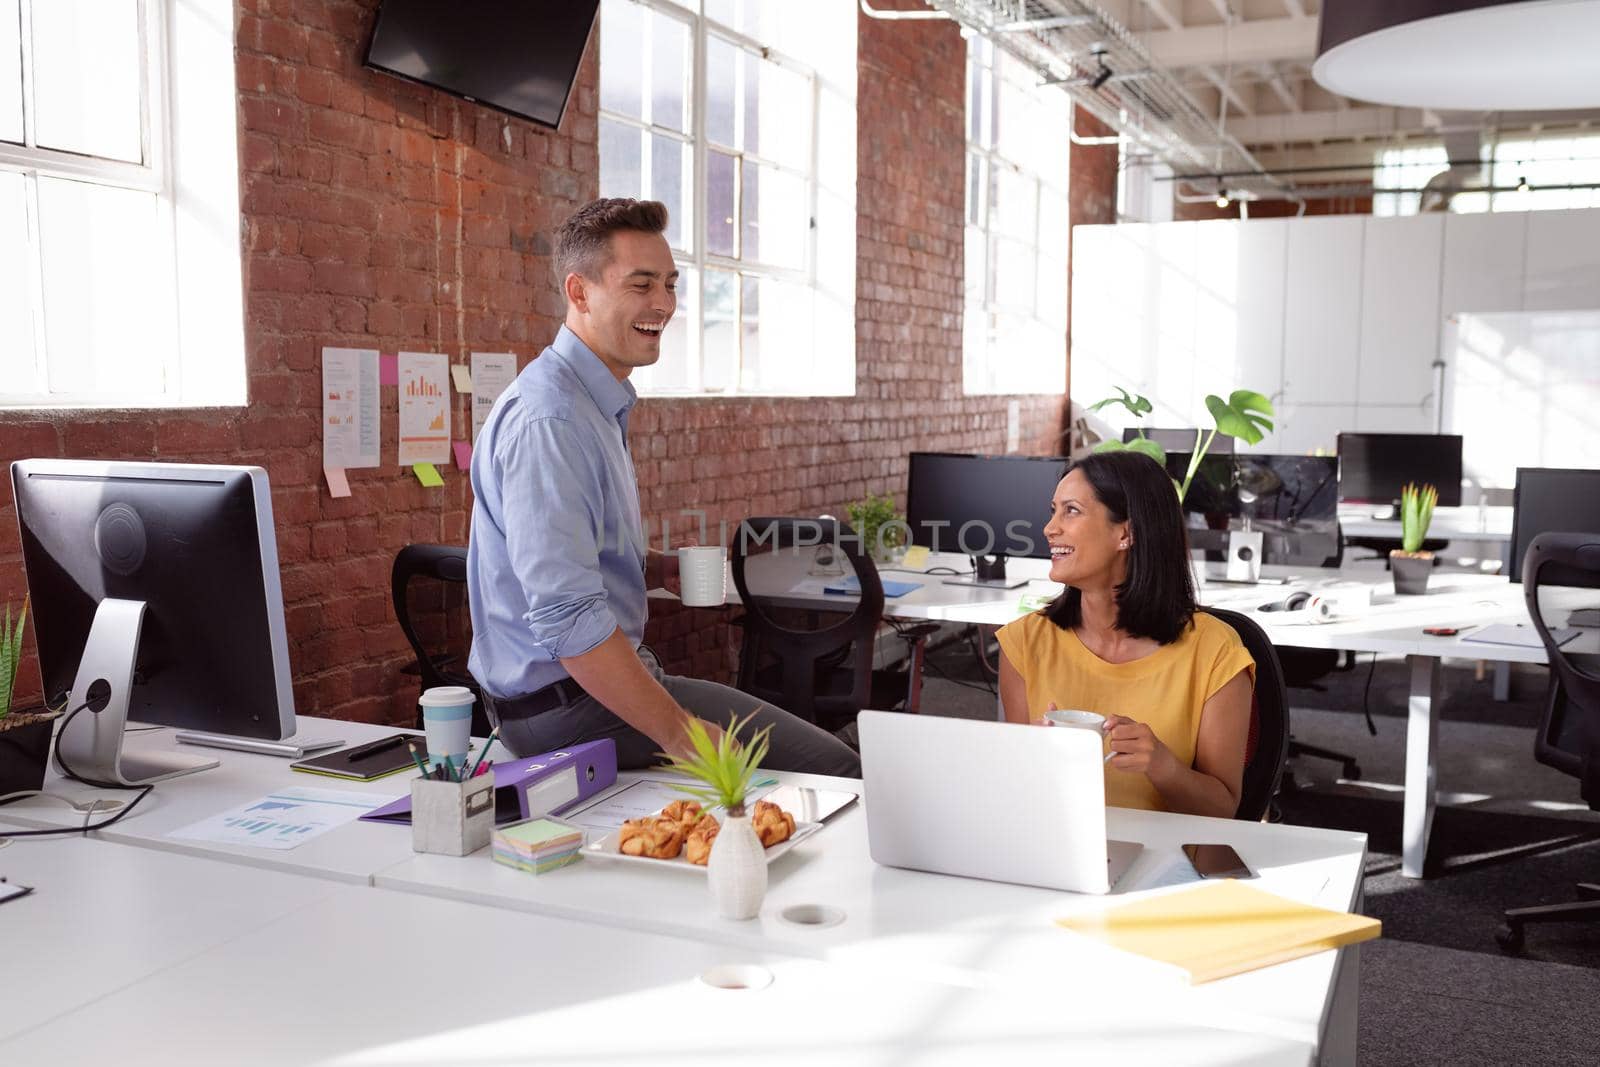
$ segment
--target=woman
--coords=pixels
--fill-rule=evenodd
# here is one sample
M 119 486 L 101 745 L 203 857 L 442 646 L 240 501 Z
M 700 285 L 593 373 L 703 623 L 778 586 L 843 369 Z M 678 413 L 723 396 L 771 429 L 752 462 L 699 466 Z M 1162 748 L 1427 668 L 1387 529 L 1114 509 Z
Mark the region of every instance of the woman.
M 999 630 L 1001 698 L 1008 721 L 1046 723 L 1045 712 L 1060 707 L 1104 714 L 1110 753 L 1106 773 L 1106 804 L 1231 818 L 1240 798 L 1251 710 L 1254 664 L 1232 627 L 1196 609 L 1185 530 L 1174 486 L 1161 466 L 1141 453 L 1122 451 L 1090 455 L 1074 464 L 1057 486 L 1044 534 L 1051 548 L 1050 578 L 1068 588 L 1046 608 Z

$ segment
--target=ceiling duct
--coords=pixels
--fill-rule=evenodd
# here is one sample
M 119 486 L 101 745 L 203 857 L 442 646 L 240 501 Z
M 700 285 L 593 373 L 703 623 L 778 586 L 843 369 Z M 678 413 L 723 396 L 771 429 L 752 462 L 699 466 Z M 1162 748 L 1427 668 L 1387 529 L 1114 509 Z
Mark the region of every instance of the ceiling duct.
M 1237 174 L 1228 184 L 1281 195 L 1284 185 L 1264 170 L 1254 156 L 1201 108 L 1172 73 L 1156 64 L 1136 36 L 1088 0 L 927 0 L 928 4 L 1033 69 L 1042 84 L 1055 84 L 1071 95 L 1075 103 L 1181 175 Z

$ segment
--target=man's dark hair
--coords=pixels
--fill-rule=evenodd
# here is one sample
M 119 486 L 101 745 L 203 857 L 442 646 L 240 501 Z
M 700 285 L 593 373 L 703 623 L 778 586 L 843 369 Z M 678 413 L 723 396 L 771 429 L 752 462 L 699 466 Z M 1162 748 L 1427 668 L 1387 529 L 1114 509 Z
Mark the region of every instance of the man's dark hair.
M 1073 463 L 1068 469 L 1081 471 L 1113 523 L 1129 522 L 1132 534 L 1125 581 L 1116 588 L 1117 626 L 1122 632 L 1168 644 L 1177 640 L 1190 624 L 1197 607 L 1184 518 L 1173 483 L 1163 467 L 1147 455 L 1130 450 L 1091 454 Z M 1042 612 L 1061 629 L 1073 629 L 1081 622 L 1081 592 L 1070 586 Z
M 560 227 L 555 254 L 555 266 L 558 282 L 562 282 L 571 272 L 590 278 L 598 278 L 610 261 L 610 236 L 618 231 L 633 231 L 651 234 L 663 234 L 668 224 L 668 209 L 664 203 L 657 201 L 642 201 L 629 198 L 602 198 L 593 200 L 579 208 Z

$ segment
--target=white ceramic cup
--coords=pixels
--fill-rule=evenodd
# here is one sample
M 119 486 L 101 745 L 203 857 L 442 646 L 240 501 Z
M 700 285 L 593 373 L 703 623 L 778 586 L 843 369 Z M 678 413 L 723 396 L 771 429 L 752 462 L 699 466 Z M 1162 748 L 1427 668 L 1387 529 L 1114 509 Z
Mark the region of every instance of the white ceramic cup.
M 690 546 L 678 549 L 681 601 L 683 605 L 693 607 L 709 607 L 723 605 L 726 601 L 726 574 L 725 561 L 726 549 L 722 546 Z
M 1054 709 L 1046 712 L 1045 718 L 1055 726 L 1070 727 L 1103 731 L 1106 718 L 1101 714 L 1083 710 Z
M 446 756 L 450 757 L 451 763 L 458 770 L 465 764 L 470 744 L 470 730 L 474 698 L 470 689 L 460 686 L 443 686 L 426 689 L 419 700 L 422 713 L 430 769 L 442 763 Z

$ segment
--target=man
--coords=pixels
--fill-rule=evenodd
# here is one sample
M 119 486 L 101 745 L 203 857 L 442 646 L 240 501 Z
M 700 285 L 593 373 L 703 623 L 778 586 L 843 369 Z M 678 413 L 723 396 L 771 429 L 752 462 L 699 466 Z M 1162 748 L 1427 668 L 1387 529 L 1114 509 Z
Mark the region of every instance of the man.
M 566 321 L 554 340 L 499 398 L 474 449 L 471 477 L 475 498 L 469 548 L 469 595 L 474 634 L 468 667 L 489 695 L 501 740 L 520 757 L 606 736 L 615 740 L 621 768 L 652 766 L 659 751 L 679 756 L 691 752 L 685 729 L 692 714 L 706 721 L 713 738 L 734 718 L 755 714 L 753 729 L 773 726 L 767 767 L 855 777 L 861 768 L 854 751 L 824 730 L 724 685 L 667 675 L 641 642 L 647 614 L 645 571 L 647 548 L 627 434 L 636 392 L 627 377 L 660 357 L 661 334 L 675 311 L 677 270 L 664 236 L 668 212 L 660 202 L 602 198 L 580 208 L 561 228 L 555 258 L 567 305 Z

